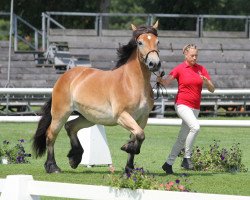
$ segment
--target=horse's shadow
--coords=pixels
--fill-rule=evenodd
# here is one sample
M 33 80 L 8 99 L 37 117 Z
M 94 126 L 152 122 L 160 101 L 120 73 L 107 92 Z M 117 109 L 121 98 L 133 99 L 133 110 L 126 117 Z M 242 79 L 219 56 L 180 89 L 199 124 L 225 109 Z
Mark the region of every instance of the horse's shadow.
M 148 174 L 153 176 L 156 177 L 156 176 L 161 177 L 169 176 L 174 177 L 183 177 L 201 176 L 205 177 L 206 176 L 211 176 L 219 174 L 221 174 L 221 172 L 212 172 L 194 171 L 188 170 L 190 171 L 183 170 L 183 172 L 173 173 L 175 174 L 168 175 L 164 172 L 148 172 Z M 107 169 L 103 168 L 100 170 L 95 170 L 98 168 L 100 169 L 100 167 L 97 167 L 87 168 L 87 167 L 80 170 L 76 170 L 76 171 L 68 169 L 64 169 L 62 173 L 65 174 L 98 174 L 105 175 L 112 174 L 116 175 L 125 174 L 125 171 L 121 169 L 119 170 L 115 170 L 114 174 L 110 172 L 108 168 Z
M 67 174 L 89 174 L 87 175 L 92 174 L 100 174 L 105 175 L 112 174 L 108 168 L 106 169 L 104 168 L 100 170 L 96 170 L 93 168 L 99 168 L 97 167 L 94 167 L 90 168 L 84 168 L 80 170 L 73 170 L 69 169 L 65 169 L 60 173 Z M 114 174 L 121 174 L 126 172 L 123 170 L 115 170 Z

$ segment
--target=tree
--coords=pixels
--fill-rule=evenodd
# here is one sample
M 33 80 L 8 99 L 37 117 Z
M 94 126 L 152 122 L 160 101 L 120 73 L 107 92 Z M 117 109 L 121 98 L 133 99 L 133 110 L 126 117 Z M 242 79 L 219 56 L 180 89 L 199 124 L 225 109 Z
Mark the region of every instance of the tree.
M 41 26 L 41 13 L 44 12 L 48 11 L 73 12 L 97 12 L 108 11 L 109 0 L 99 0 L 95 1 L 91 0 L 70 0 L 72 1 L 66 0 L 14 0 L 14 13 L 20 16 L 31 23 L 33 25 L 38 28 L 42 27 Z M 10 0 L 1 0 L 0 9 L 0 11 L 9 12 L 10 10 Z M 71 22 L 78 19 L 72 19 L 71 17 L 67 23 L 71 24 Z
M 124 0 L 70 0 L 14 0 L 14 12 L 28 21 L 37 28 L 41 28 L 41 13 L 48 11 L 86 12 L 98 12 L 125 13 L 151 13 L 184 14 L 196 14 L 241 15 L 249 15 L 250 11 L 250 0 L 191 0 L 184 1 L 182 0 L 142 0 L 138 1 L 130 0 L 122 1 Z M 111 26 L 108 28 L 122 28 L 129 29 L 131 21 L 135 24 L 141 24 L 145 22 L 145 19 L 138 17 L 111 17 L 108 19 L 104 17 L 103 27 Z M 166 19 L 160 21 L 160 28 L 165 29 L 187 30 L 194 29 L 196 23 L 195 19 L 191 20 L 185 19 Z M 66 27 L 68 25 L 77 27 L 88 28 L 94 24 L 93 19 L 85 18 L 83 23 L 82 19 L 65 17 L 58 17 L 59 22 L 61 19 Z M 228 29 L 233 28 L 238 29 L 243 25 L 238 23 L 238 21 L 234 21 L 230 24 L 226 24 L 223 22 L 214 22 L 210 21 L 207 26 L 213 29 L 211 22 L 215 28 L 220 27 Z M 10 12 L 10 0 L 1 0 L 0 11 Z

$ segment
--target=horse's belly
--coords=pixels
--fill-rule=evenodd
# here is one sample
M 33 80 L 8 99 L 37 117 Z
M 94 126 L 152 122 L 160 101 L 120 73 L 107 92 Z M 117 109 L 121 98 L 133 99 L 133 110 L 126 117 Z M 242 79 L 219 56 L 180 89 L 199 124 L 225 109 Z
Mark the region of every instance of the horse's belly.
M 77 109 L 87 120 L 92 122 L 96 124 L 109 125 L 116 125 L 117 123 L 110 108 L 103 109 L 103 108 L 98 109 L 98 108 L 93 109 L 84 107 L 86 108 L 81 107 L 80 109 Z
M 88 120 L 93 122 L 97 124 L 108 125 L 116 125 L 117 123 L 117 121 L 112 117 L 114 116 L 106 115 L 104 113 L 104 115 L 100 113 L 99 113 L 95 115 L 89 115 L 89 114 L 86 116 L 85 116 Z

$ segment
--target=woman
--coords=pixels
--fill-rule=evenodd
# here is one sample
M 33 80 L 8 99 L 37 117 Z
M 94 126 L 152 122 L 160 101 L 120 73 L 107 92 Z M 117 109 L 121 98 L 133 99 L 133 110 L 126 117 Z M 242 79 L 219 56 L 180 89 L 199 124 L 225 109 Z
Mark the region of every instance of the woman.
M 161 85 L 168 86 L 176 78 L 178 82 L 178 92 L 175 99 L 175 109 L 178 115 L 182 119 L 182 123 L 178 138 L 172 149 L 172 150 L 162 168 L 167 174 L 173 174 L 172 166 L 176 158 L 184 147 L 185 151 L 184 157 L 181 166 L 186 169 L 193 169 L 193 165 L 191 159 L 192 147 L 196 137 L 200 129 L 200 126 L 197 118 L 200 110 L 201 94 L 203 84 L 207 87 L 208 91 L 213 93 L 215 89 L 213 84 L 207 71 L 205 67 L 197 64 L 198 50 L 195 44 L 187 44 L 183 49 L 183 53 L 185 57 L 184 61 L 173 69 L 166 78 L 162 78 L 158 77 L 157 80 Z

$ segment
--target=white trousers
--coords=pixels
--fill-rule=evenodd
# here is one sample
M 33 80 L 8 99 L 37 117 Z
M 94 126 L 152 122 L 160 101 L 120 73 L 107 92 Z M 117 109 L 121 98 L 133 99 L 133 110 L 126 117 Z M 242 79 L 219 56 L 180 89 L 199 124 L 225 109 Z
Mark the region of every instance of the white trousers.
M 175 105 L 175 109 L 178 115 L 182 120 L 182 123 L 177 140 L 172 149 L 167 159 L 167 163 L 172 166 L 174 162 L 177 157 L 183 148 L 185 149 L 184 159 L 185 158 L 190 158 L 191 156 L 193 144 L 198 133 L 200 129 L 200 126 L 197 118 L 199 114 L 200 110 L 194 109 L 189 107 L 185 105 Z

